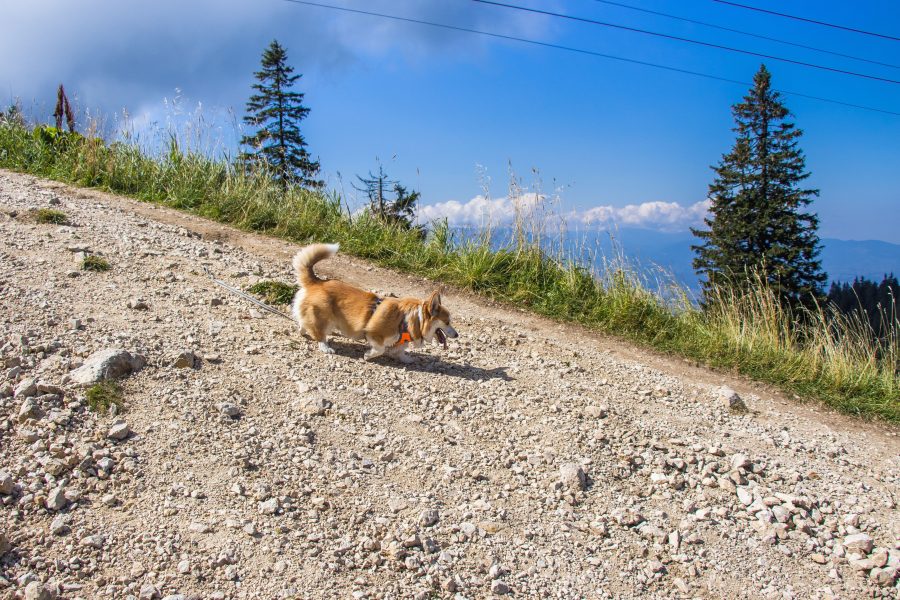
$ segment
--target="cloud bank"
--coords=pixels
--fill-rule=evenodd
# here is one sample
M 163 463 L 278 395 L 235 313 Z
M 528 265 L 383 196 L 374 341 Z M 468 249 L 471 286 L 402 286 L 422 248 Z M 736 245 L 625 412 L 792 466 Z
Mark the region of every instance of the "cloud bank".
M 710 200 L 704 200 L 685 206 L 675 202 L 654 201 L 622 206 L 602 205 L 583 210 L 563 211 L 551 211 L 544 203 L 544 198 L 535 194 L 525 194 L 513 200 L 507 197 L 494 199 L 479 195 L 464 203 L 453 200 L 419 207 L 418 218 L 423 222 L 445 219 L 453 226 L 507 225 L 513 221 L 517 212 L 539 212 L 551 220 L 561 220 L 571 227 L 575 225 L 603 228 L 614 226 L 638 227 L 666 231 L 679 231 L 701 224 L 710 207 Z

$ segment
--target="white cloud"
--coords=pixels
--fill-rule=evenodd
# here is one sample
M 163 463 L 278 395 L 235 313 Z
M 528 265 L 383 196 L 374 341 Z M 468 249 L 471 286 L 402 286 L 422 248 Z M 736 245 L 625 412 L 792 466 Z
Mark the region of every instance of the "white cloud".
M 554 214 L 543 205 L 544 197 L 533 194 L 525 194 L 514 200 L 507 198 L 490 199 L 480 195 L 466 202 L 450 201 L 421 206 L 419 210 L 419 220 L 425 222 L 446 218 L 452 226 L 477 226 L 488 225 L 501 226 L 513 222 L 517 210 L 543 212 L 550 221 L 559 220 L 570 226 L 580 225 L 604 228 L 617 225 L 670 231 L 681 230 L 700 224 L 709 210 L 710 202 L 706 200 L 685 206 L 675 202 L 654 201 L 622 206 L 602 205 L 583 210 L 576 210 Z

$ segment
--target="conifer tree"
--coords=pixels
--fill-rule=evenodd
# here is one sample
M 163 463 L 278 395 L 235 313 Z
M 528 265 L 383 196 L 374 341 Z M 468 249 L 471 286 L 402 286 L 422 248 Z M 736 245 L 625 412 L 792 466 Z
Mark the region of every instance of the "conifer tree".
M 703 290 L 707 302 L 711 301 L 710 292 L 718 286 L 748 287 L 752 274 L 763 277 L 785 304 L 805 303 L 821 296 L 826 276 L 821 269 L 819 258 L 818 217 L 805 210 L 819 191 L 801 186 L 810 175 L 805 169 L 805 158 L 797 143 L 803 132 L 789 120 L 790 112 L 781 102 L 780 94 L 770 88 L 770 72 L 762 65 L 754 77 L 754 84 L 742 101 L 732 107 L 736 137 L 734 146 L 713 169 L 717 176 L 709 187 L 710 215 L 704 220 L 707 230 L 691 229 L 702 243 L 691 248 L 697 254 L 692 264 L 703 280 Z
M 299 129 L 299 124 L 308 114 L 310 109 L 302 105 L 304 94 L 292 90 L 294 84 L 302 75 L 292 75 L 294 69 L 287 64 L 286 50 L 276 40 L 271 43 L 262 55 L 261 70 L 254 74 L 258 82 L 251 87 L 259 92 L 251 96 L 246 106 L 247 114 L 244 118 L 244 122 L 258 129 L 255 134 L 243 137 L 240 143 L 250 148 L 240 156 L 252 164 L 266 163 L 276 178 L 285 188 L 290 184 L 298 184 L 305 187 L 319 188 L 325 184 L 316 178 L 320 167 L 318 161 L 313 161 L 306 148 L 306 143 Z
M 368 179 L 357 175 L 360 185 L 353 184 L 354 188 L 366 194 L 369 200 L 369 211 L 384 222 L 399 225 L 406 229 L 412 229 L 416 206 L 420 198 L 420 193 L 416 191 L 410 191 L 398 181 L 390 180 L 380 164 L 377 174 L 369 173 Z

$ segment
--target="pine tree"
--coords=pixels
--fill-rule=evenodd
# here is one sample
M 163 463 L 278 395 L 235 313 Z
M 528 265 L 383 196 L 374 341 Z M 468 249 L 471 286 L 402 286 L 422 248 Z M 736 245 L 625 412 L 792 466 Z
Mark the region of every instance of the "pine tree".
M 748 287 L 753 273 L 763 278 L 786 304 L 806 303 L 821 296 L 826 276 L 822 271 L 818 257 L 821 250 L 817 231 L 819 218 L 805 210 L 819 190 L 802 188 L 801 183 L 810 176 L 805 170 L 805 158 L 797 143 L 803 132 L 788 120 L 791 112 L 781 103 L 780 94 L 770 88 L 770 74 L 763 64 L 754 77 L 754 85 L 741 102 L 731 107 L 735 122 L 736 141 L 731 151 L 724 155 L 717 166 L 712 167 L 717 176 L 709 188 L 711 216 L 705 219 L 707 230 L 691 229 L 702 243 L 691 248 L 697 254 L 692 264 L 702 279 L 705 298 L 710 301 L 710 292 L 718 286 Z
M 277 41 L 273 41 L 262 55 L 261 70 L 255 73 L 255 78 L 259 81 L 251 86 L 260 93 L 251 96 L 246 106 L 247 112 L 244 122 L 258 129 L 254 135 L 242 137 L 241 143 L 251 149 L 240 156 L 251 164 L 266 163 L 277 179 L 286 189 L 290 183 L 317 189 L 325 184 L 316 178 L 320 167 L 318 161 L 313 161 L 306 149 L 306 143 L 299 129 L 299 122 L 309 114 L 310 109 L 302 105 L 304 94 L 292 90 L 293 85 L 302 75 L 292 75 L 294 69 L 287 64 L 286 51 Z

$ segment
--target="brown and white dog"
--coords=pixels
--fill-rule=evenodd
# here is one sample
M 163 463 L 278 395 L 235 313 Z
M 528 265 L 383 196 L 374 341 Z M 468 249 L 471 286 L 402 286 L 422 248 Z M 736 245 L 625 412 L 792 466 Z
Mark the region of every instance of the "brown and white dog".
M 326 353 L 335 353 L 327 342 L 327 336 L 335 331 L 348 338 L 367 341 L 371 348 L 364 354 L 367 360 L 386 354 L 407 363 L 412 359 L 405 353 L 407 346 L 421 347 L 423 342 L 436 339 L 446 347 L 446 338 L 457 338 L 458 334 L 450 325 L 450 313 L 442 306 L 439 292 L 435 291 L 424 301 L 413 298 L 384 298 L 337 280 L 323 280 L 317 277 L 313 269 L 314 264 L 337 254 L 338 244 L 313 244 L 302 249 L 292 258 L 300 287 L 293 300 L 292 313 L 300 328 L 318 342 L 320 350 Z

